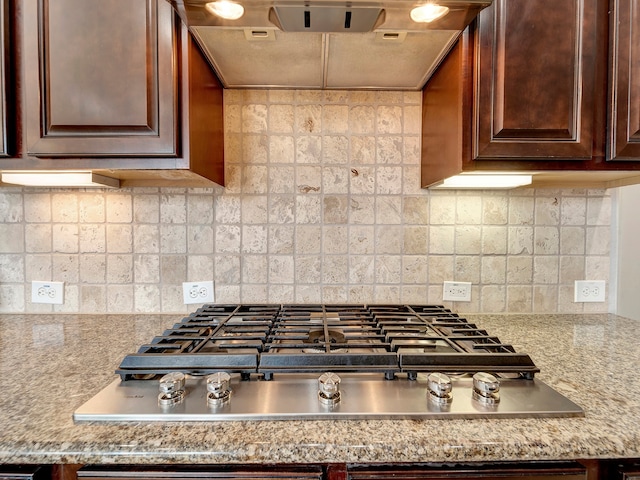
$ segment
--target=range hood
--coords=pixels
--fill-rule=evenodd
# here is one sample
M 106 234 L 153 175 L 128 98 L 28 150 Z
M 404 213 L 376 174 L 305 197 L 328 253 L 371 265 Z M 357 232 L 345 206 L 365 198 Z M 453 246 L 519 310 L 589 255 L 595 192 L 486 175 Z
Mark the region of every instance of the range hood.
M 205 0 L 168 0 L 187 26 L 226 88 L 262 88 L 420 90 L 456 41 L 461 31 L 493 0 L 438 0 L 439 5 L 448 7 L 449 11 L 445 16 L 430 23 L 416 23 L 410 17 L 411 9 L 427 1 L 385 0 L 380 2 L 361 0 L 233 0 L 244 7 L 244 15 L 235 21 L 222 19 L 207 11 Z

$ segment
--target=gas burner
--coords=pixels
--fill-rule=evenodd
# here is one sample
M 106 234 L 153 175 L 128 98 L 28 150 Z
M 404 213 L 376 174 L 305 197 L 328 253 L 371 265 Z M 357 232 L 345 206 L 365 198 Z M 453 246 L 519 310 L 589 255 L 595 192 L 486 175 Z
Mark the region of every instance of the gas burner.
M 344 353 L 349 350 L 343 346 L 346 342 L 346 337 L 342 331 L 337 329 L 327 329 L 327 337 L 324 330 L 314 330 L 310 331 L 307 338 L 303 339 L 303 343 L 310 345 L 302 349 L 302 352 L 315 354 L 328 352 L 339 353 Z

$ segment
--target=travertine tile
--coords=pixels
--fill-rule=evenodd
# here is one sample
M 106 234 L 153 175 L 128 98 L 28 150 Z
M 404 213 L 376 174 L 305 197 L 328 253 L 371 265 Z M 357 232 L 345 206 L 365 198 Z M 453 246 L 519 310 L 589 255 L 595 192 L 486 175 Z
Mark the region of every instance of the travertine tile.
M 242 280 L 243 284 L 267 283 L 269 270 L 268 269 L 268 260 L 266 256 L 262 255 L 244 255 L 242 259 Z
M 379 134 L 397 134 L 402 133 L 402 116 L 403 112 L 401 107 L 397 106 L 378 106 L 376 113 L 376 132 Z
M 107 302 L 107 313 L 129 313 L 133 311 L 134 299 L 134 289 L 133 285 L 108 285 L 106 294 Z
M 341 255 L 325 255 L 323 260 L 322 271 L 322 283 L 325 284 L 333 285 L 337 284 L 344 285 L 348 283 L 348 257 Z
M 79 217 L 78 214 L 78 196 L 74 193 L 54 193 L 51 198 L 52 220 L 54 222 L 78 222 Z
M 341 254 L 346 254 L 349 250 L 349 228 L 345 225 L 325 225 L 322 229 L 322 249 L 324 253 L 328 255 Z
M 8 285 L 0 284 L 0 312 L 5 313 L 17 313 L 25 311 L 25 290 L 24 285 L 20 284 L 21 285 L 12 284 Z
M 561 225 L 584 225 L 586 218 L 586 197 L 564 197 L 561 202 L 560 221 Z
M 58 253 L 78 253 L 79 249 L 79 228 L 78 224 L 54 224 L 52 230 L 52 251 Z
M 131 253 L 133 250 L 133 226 L 130 224 L 108 224 L 106 231 L 106 250 L 111 253 Z
M 213 255 L 189 255 L 187 258 L 187 280 L 190 281 L 215 280 L 214 267 L 214 259 Z
M 273 133 L 293 133 L 294 129 L 294 110 L 293 105 L 283 104 L 273 104 L 268 107 L 268 130 Z
M 403 229 L 403 253 L 414 255 L 418 254 L 422 255 L 426 255 L 428 252 L 429 239 L 428 234 L 428 226 L 405 226 Z
M 29 253 L 37 253 L 52 252 L 52 225 L 47 223 L 48 224 L 24 224 L 24 231 L 25 251 Z M 99 248 L 100 242 L 95 242 L 96 248 Z M 0 249 L 4 251 L 7 247 L 4 245 Z M 0 233 L 0 243 L 2 243 L 2 233 Z M 104 247 L 104 237 L 101 242 Z M 14 240 L 20 241 L 19 237 Z M 8 227 L 3 225 L 3 229 Z M 15 228 L 11 230 L 16 230 Z
M 189 225 L 187 231 L 187 250 L 189 254 L 209 254 L 213 253 L 214 243 L 214 236 L 213 227 L 209 225 Z
M 428 278 L 428 261 L 426 256 L 404 255 L 402 258 L 402 284 L 417 284 L 426 285 Z
M 487 196 L 482 199 L 482 221 L 484 224 L 495 225 L 503 225 L 508 223 L 508 215 L 509 203 L 507 197 L 503 196 Z
M 48 193 L 24 193 L 24 220 L 27 222 L 51 222 L 52 217 L 51 206 L 51 195 Z
M 156 284 L 160 282 L 160 257 L 157 255 L 142 254 L 144 255 L 134 255 L 134 282 L 137 284 L 143 284 L 147 283 Z
M 481 260 L 481 278 L 480 280 L 483 285 L 498 284 L 505 284 L 506 280 L 506 256 L 483 256 Z
M 323 132 L 331 134 L 348 132 L 348 126 L 349 124 L 348 119 L 349 107 L 346 105 L 325 105 L 322 109 L 322 118 Z
M 23 254 L 0 254 L 0 282 L 5 283 L 21 283 L 25 281 L 24 276 L 25 267 Z
M 249 104 L 243 106 L 241 111 L 242 119 L 242 133 L 262 133 L 267 131 L 267 106 L 260 104 Z
M 114 284 L 119 284 L 132 283 L 133 279 L 133 259 L 132 255 L 109 255 L 107 258 L 107 283 Z
M 52 278 L 52 260 L 51 255 L 40 255 L 26 254 L 24 263 L 25 273 L 25 282 L 31 282 L 35 280 L 48 280 Z
M 140 188 L 112 190 L 32 189 L 12 188 L 0 192 L 0 265 L 2 272 L 0 311 L 43 312 L 181 312 L 193 310 L 182 303 L 181 282 L 214 279 L 218 302 L 442 302 L 442 281 L 449 280 L 473 281 L 472 301 L 445 303 L 461 312 L 605 312 L 607 304 L 582 305 L 573 303 L 573 280 L 588 278 L 609 280 L 614 206 L 609 191 L 581 189 L 521 189 L 509 191 L 433 191 L 421 189 L 421 92 L 282 90 L 225 90 L 225 188 Z M 34 279 L 64 280 L 70 296 L 64 306 L 32 305 L 24 284 Z
M 132 195 L 125 193 L 109 194 L 106 199 L 106 221 L 113 223 L 130 223 L 133 218 L 133 214 Z
M 475 196 L 461 196 L 457 198 L 456 209 L 456 223 L 459 224 L 471 225 L 480 224 L 482 220 L 482 201 L 481 197 Z
M 52 255 L 52 270 L 54 278 L 58 281 L 62 281 L 66 283 L 70 283 L 77 284 L 79 281 L 79 260 L 81 257 L 77 255 Z
M 250 164 L 267 164 L 269 156 L 269 143 L 267 135 L 245 134 L 242 138 L 242 154 L 243 164 L 247 165 Z

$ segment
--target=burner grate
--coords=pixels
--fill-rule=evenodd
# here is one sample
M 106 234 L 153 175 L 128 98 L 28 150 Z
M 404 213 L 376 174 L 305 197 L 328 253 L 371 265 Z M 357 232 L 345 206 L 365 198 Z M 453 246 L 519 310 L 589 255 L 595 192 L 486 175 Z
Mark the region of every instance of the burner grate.
M 194 374 L 203 374 L 221 371 L 241 373 L 245 379 L 257 372 L 269 380 L 275 372 L 286 373 L 333 371 L 348 372 L 383 372 L 388 379 L 403 372 L 414 378 L 417 372 L 439 371 L 453 373 L 485 371 L 497 373 L 514 373 L 531 379 L 538 370 L 528 355 L 517 354 L 511 345 L 503 344 L 499 339 L 442 306 L 434 305 L 268 305 L 205 305 L 139 349 L 137 353 L 126 356 L 116 372 L 125 378 L 139 374 L 161 374 L 177 371 Z

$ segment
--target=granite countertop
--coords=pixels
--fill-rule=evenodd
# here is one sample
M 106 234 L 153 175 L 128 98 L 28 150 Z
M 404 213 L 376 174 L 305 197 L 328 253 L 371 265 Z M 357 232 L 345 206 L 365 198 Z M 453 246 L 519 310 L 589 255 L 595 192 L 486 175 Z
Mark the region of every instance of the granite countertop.
M 113 372 L 124 355 L 131 353 L 182 317 L 178 315 L 4 315 L 0 315 L 0 370 L 5 391 L 0 402 L 0 463 L 161 463 L 388 462 L 532 460 L 640 457 L 640 381 L 636 378 L 640 357 L 636 336 L 640 323 L 612 315 L 466 315 L 470 319 L 519 351 L 529 354 L 542 371 L 536 376 L 584 408 L 585 418 L 460 420 L 272 421 L 181 423 L 73 424 L 72 412 L 117 377 Z

